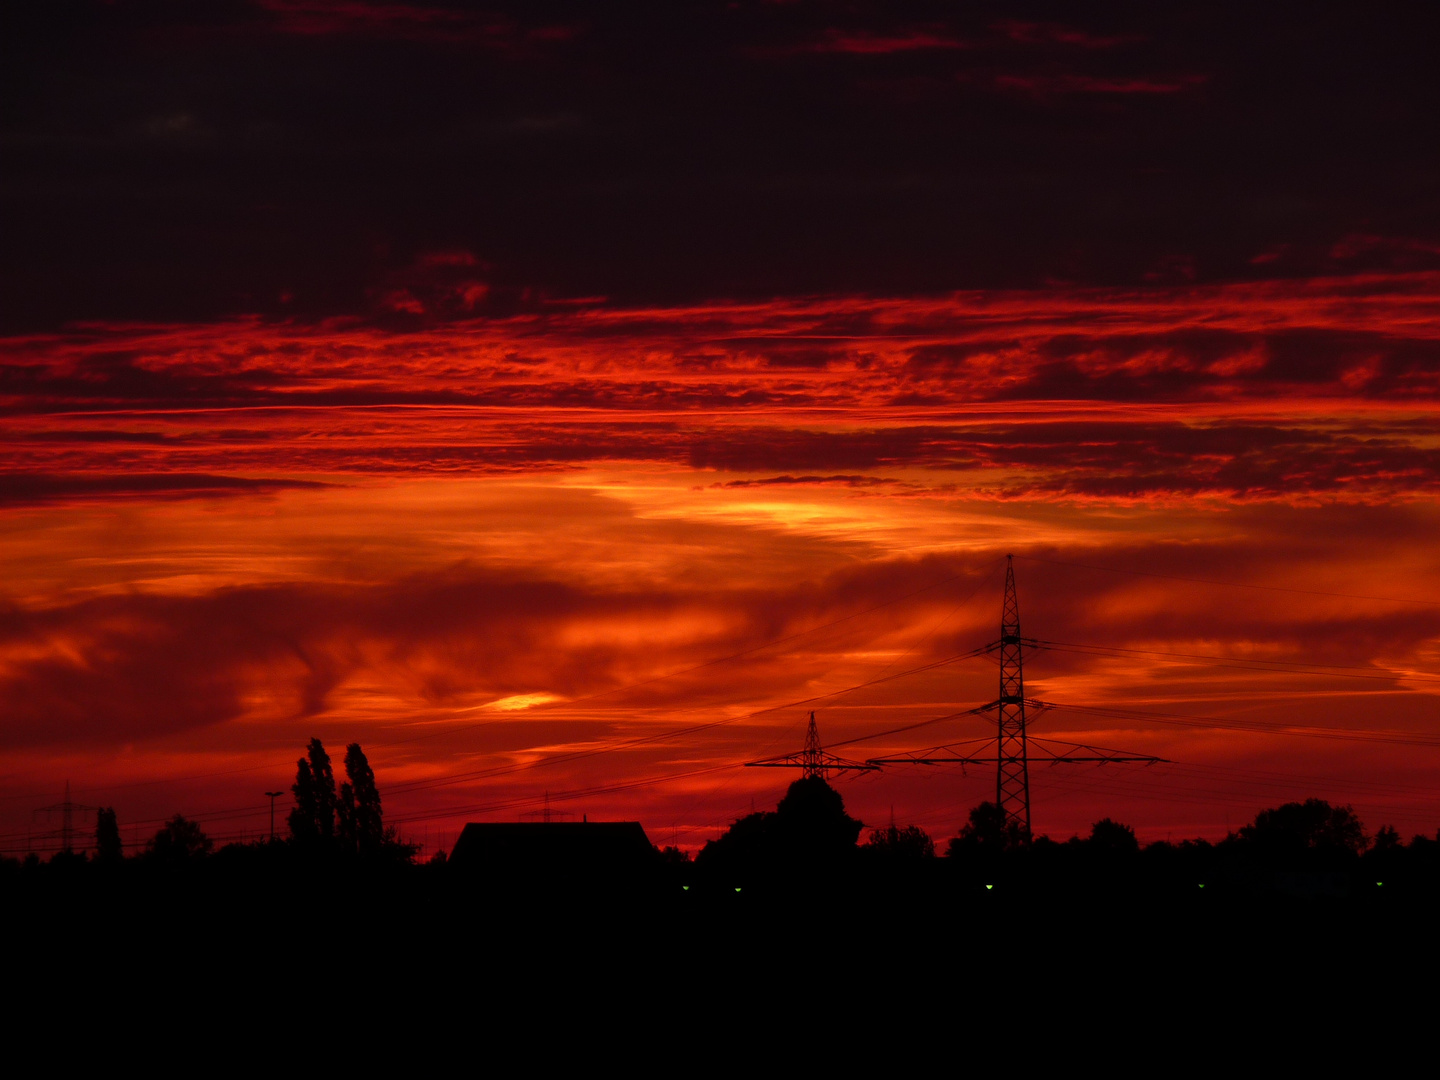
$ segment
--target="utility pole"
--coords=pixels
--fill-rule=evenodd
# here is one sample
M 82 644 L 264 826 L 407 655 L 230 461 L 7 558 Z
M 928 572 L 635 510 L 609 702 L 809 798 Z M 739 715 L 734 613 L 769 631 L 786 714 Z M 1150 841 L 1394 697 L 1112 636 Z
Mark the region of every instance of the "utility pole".
M 268 791 L 264 793 L 270 800 L 270 843 L 275 843 L 275 799 L 283 795 L 284 791 Z

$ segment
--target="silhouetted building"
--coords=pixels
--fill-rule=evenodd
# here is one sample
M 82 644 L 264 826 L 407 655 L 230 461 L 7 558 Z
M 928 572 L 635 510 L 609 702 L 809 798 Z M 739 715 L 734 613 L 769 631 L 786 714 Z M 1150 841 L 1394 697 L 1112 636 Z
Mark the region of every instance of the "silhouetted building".
M 638 822 L 553 822 L 467 823 L 455 844 L 448 861 L 452 872 L 483 880 L 487 885 L 507 889 L 524 889 L 531 885 L 562 880 L 569 882 L 644 882 L 660 871 L 660 857 Z

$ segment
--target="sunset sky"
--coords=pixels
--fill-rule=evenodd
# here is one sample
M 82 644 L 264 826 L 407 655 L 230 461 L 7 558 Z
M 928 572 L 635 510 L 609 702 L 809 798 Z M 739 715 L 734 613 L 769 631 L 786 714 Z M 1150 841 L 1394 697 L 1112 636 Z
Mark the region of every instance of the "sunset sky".
M 872 3 L 423 4 L 336 1 L 48 2 L 0 12 L 0 850 L 53 847 L 43 805 L 114 805 L 127 844 L 180 811 L 223 842 L 268 830 L 268 790 L 288 789 L 306 741 L 365 746 L 390 820 L 433 852 L 470 820 L 512 820 L 541 809 L 642 822 L 653 841 L 695 849 L 740 814 L 773 806 L 791 776 L 742 763 L 799 749 L 810 710 L 836 754 L 864 758 L 983 739 L 991 727 L 967 711 L 996 697 L 997 666 L 972 652 L 997 636 L 1006 554 L 1014 554 L 1023 632 L 1047 645 L 1026 655 L 1027 693 L 1058 706 L 1033 718 L 1032 735 L 1163 756 L 1165 765 L 1031 767 L 1035 830 L 1064 839 L 1105 815 L 1133 824 L 1142 840 L 1224 835 L 1267 806 L 1311 795 L 1354 806 L 1368 827 L 1434 834 L 1440 825 L 1440 314 L 1440 83 L 1421 6 Z M 834 781 L 866 824 L 917 823 L 943 841 L 995 787 L 991 770 L 906 767 Z

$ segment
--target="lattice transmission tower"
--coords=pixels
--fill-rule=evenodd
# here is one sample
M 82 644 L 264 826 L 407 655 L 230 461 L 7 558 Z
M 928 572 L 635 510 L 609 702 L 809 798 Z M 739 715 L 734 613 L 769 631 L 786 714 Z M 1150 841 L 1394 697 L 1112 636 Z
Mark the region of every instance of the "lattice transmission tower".
M 803 749 L 799 752 L 747 763 L 745 767 L 797 768 L 802 770 L 802 777 L 818 777 L 826 780 L 831 772 L 862 771 L 878 771 L 880 767 L 876 763 L 846 760 L 824 751 L 820 742 L 814 711 L 811 710 Z
M 1023 670 L 1023 645 L 1020 633 L 1019 609 L 1013 569 L 1013 556 L 1008 555 L 999 643 L 999 695 L 993 706 L 997 722 L 997 762 L 996 803 L 1005 813 L 1005 826 L 1019 825 L 1027 837 L 1031 833 L 1027 738 Z
M 65 781 L 65 795 L 62 802 L 33 810 L 33 817 L 38 818 L 43 815 L 47 820 L 53 820 L 56 814 L 60 815 L 61 825 L 58 836 L 60 843 L 60 851 L 66 854 L 73 853 L 75 822 L 77 815 L 83 821 L 96 812 L 98 808 L 73 802 L 70 795 L 70 780 Z
M 994 748 L 991 754 L 965 752 L 957 743 L 869 761 L 875 765 L 920 764 L 993 764 L 996 768 L 996 805 L 1003 811 L 1006 830 L 1026 841 L 1032 836 L 1029 779 L 1029 766 L 1033 750 L 1048 764 L 1163 763 L 1164 758 L 1087 745 L 1032 737 L 1027 730 L 1027 707 L 1033 714 L 1051 707 L 1045 702 L 1024 695 L 1023 651 L 1037 646 L 1036 641 L 1021 636 L 1019 610 L 1012 556 L 1008 555 L 999 639 L 985 649 L 999 656 L 999 693 L 996 700 L 970 711 L 974 714 L 994 716 L 997 731 L 993 740 L 985 740 Z

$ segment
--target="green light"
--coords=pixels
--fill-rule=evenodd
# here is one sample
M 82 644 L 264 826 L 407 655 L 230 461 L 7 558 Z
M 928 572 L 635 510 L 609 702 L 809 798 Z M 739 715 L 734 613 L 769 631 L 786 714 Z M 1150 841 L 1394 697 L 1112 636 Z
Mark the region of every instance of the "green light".
M 741 892 L 741 887 L 735 887 L 734 891 L 738 893 Z
M 1382 887 L 1384 883 L 1380 881 L 1378 881 L 1375 883 L 1377 887 Z
M 985 887 L 988 891 L 993 889 L 993 885 L 991 884 L 986 884 Z
M 684 891 L 688 891 L 690 887 L 687 885 L 683 885 L 682 888 Z
M 1201 883 L 1197 886 L 1202 889 L 1206 887 L 1204 883 Z

